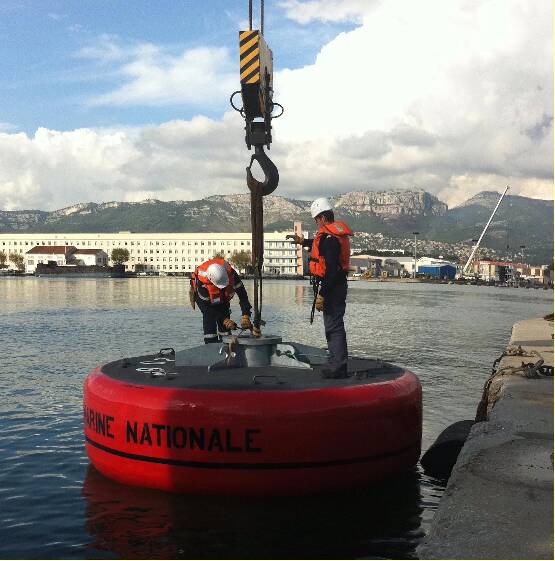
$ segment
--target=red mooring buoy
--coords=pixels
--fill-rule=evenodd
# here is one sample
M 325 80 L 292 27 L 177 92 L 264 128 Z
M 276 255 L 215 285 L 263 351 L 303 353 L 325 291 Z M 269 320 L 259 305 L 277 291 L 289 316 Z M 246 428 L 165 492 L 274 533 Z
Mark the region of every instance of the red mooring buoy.
M 349 359 L 349 379 L 321 380 L 317 365 L 311 368 L 270 367 L 240 368 L 207 371 L 206 366 L 175 366 L 175 355 L 150 355 L 114 362 L 97 368 L 88 375 L 84 384 L 84 422 L 87 453 L 93 465 L 106 476 L 125 484 L 179 492 L 225 495 L 283 495 L 310 493 L 368 484 L 413 468 L 420 456 L 422 417 L 421 387 L 417 377 L 411 372 L 384 362 L 367 359 Z

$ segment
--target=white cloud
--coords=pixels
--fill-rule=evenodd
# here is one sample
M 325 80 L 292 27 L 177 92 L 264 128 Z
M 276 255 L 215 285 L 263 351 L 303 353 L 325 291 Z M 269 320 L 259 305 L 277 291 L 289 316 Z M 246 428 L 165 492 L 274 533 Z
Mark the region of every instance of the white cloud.
M 126 49 L 119 45 L 117 36 L 108 34 L 102 34 L 98 39 L 97 44 L 81 48 L 75 55 L 76 58 L 89 59 L 105 64 L 116 61 L 120 61 L 128 57 L 132 57 L 134 53 L 134 49 Z
M 143 43 L 132 46 L 122 46 L 116 36 L 104 35 L 99 38 L 98 44 L 81 49 L 76 57 L 93 60 L 103 65 L 116 65 L 116 71 L 121 83 L 111 91 L 93 97 L 87 101 L 92 106 L 167 105 L 194 104 L 205 109 L 224 106 L 230 94 L 238 85 L 236 65 L 232 61 L 227 48 L 201 47 L 188 49 L 176 55 L 161 47 L 148 43 Z
M 72 24 L 67 27 L 67 30 L 72 33 L 80 33 L 85 29 L 83 25 L 81 24 Z
M 417 186 L 442 194 L 447 202 L 459 201 L 459 191 L 501 188 L 507 180 L 513 181 L 522 194 L 552 199 L 553 142 L 552 11 L 550 2 L 487 0 L 479 2 L 432 0 L 399 0 L 395 2 L 309 2 L 301 4 L 325 18 L 340 17 L 339 8 L 361 11 L 363 24 L 349 33 L 342 33 L 322 49 L 313 65 L 294 70 L 284 70 L 275 77 L 276 99 L 286 107 L 285 117 L 276 123 L 276 143 L 311 142 L 317 147 L 310 160 L 326 161 L 335 176 L 348 176 L 354 183 L 376 188 Z M 338 166 L 353 168 L 350 173 Z M 287 2 L 292 7 L 300 2 Z
M 551 4 L 547 1 L 487 0 L 478 1 L 402 0 L 392 2 L 319 3 L 327 18 L 342 17 L 339 8 L 360 14 L 362 24 L 352 31 L 341 34 L 323 48 L 312 66 L 278 72 L 275 77 L 276 99 L 286 107 L 285 115 L 275 122 L 274 141 L 270 155 L 279 167 L 281 180 L 277 194 L 302 198 L 357 189 L 423 188 L 453 206 L 482 190 L 501 190 L 510 183 L 512 194 L 553 199 L 553 100 Z M 164 200 L 199 198 L 217 193 L 247 192 L 244 176 L 249 154 L 243 142 L 243 124 L 237 113 L 226 113 L 219 121 L 202 117 L 136 129 L 54 131 L 39 129 L 33 138 L 22 134 L 0 134 L 0 208 L 58 208 L 80 201 L 135 200 L 152 197 Z M 98 98 L 96 103 L 129 104 L 198 103 L 201 108 L 226 101 L 236 82 L 236 69 L 225 49 L 191 49 L 176 56 L 151 44 L 123 48 L 115 37 L 106 36 L 92 49 L 81 51 L 80 55 L 121 69 L 124 85 Z
M 63 14 L 55 13 L 52 12 L 47 14 L 48 18 L 54 21 L 60 21 L 67 18 L 68 17 L 67 14 Z
M 11 123 L 4 122 L 0 122 L 0 132 L 11 132 L 16 131 L 18 127 L 15 125 Z
M 279 4 L 285 10 L 287 17 L 301 24 L 307 24 L 313 21 L 332 22 L 360 21 L 365 13 L 367 13 L 379 0 L 312 0 L 303 2 L 299 0 L 285 0 Z
M 118 200 L 136 201 L 146 198 L 156 198 L 164 200 L 193 199 L 221 192 L 238 192 L 246 188 L 244 181 L 244 162 L 247 158 L 247 150 L 242 144 L 242 123 L 235 115 L 229 114 L 219 122 L 200 117 L 187 121 L 177 121 L 140 129 L 100 130 L 83 129 L 67 132 L 39 129 L 32 138 L 24 134 L 0 134 L 0 208 L 8 210 L 35 208 L 52 210 L 78 202 Z

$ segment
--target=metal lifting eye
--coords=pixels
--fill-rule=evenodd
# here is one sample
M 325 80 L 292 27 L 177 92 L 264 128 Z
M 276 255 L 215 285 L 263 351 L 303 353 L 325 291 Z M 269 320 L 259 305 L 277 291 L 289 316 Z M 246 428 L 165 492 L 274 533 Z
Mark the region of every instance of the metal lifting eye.
M 284 112 L 284 109 L 282 105 L 276 102 L 272 102 L 272 113 L 275 107 L 279 107 L 281 110 L 281 112 L 280 113 L 275 115 L 273 114 L 271 115 L 271 119 L 275 119 L 278 118 L 282 116 Z
M 234 110 L 235 110 L 240 113 L 243 118 L 245 118 L 245 114 L 244 109 L 243 107 L 239 108 L 234 104 L 233 100 L 236 94 L 241 94 L 240 90 L 237 91 L 233 92 L 229 99 L 230 103 Z
M 246 169 L 247 175 L 247 184 L 250 188 L 255 187 L 261 189 L 263 196 L 267 195 L 273 192 L 277 188 L 279 181 L 279 173 L 277 168 L 264 151 L 263 147 L 258 144 L 255 148 L 255 153 L 251 155 L 251 160 L 249 165 Z M 253 177 L 251 170 L 252 165 L 255 160 L 258 162 L 264 174 L 265 178 L 263 182 L 260 182 Z

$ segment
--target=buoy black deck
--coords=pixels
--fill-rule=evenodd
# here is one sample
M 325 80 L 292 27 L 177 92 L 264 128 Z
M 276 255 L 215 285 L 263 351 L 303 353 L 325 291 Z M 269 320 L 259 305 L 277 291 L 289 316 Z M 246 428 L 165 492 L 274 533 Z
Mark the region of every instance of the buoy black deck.
M 280 338 L 269 356 L 257 355 L 260 350 L 216 343 L 176 352 L 166 349 L 159 353 L 121 359 L 96 368 L 88 375 L 84 385 L 84 419 L 87 454 L 97 469 L 107 476 L 123 483 L 172 491 L 208 494 L 261 495 L 300 494 L 367 484 L 414 467 L 419 458 L 422 420 L 421 388 L 417 377 L 409 371 L 378 359 L 349 358 L 347 379 L 322 379 L 320 370 L 328 364 L 325 350 L 293 343 L 282 343 Z M 265 366 L 251 366 L 262 360 L 271 362 Z
M 326 367 L 326 363 L 316 363 L 309 369 L 285 367 L 239 367 L 208 372 L 206 366 L 176 366 L 174 361 L 165 359 L 160 362 L 161 355 L 156 354 L 127 358 L 108 363 L 101 367 L 102 373 L 116 380 L 128 383 L 163 388 L 230 390 L 261 390 L 280 391 L 310 389 L 316 389 L 322 387 L 346 387 L 374 383 L 381 383 L 398 378 L 405 372 L 402 368 L 377 359 L 359 358 L 350 358 L 348 362 L 348 377 L 339 379 L 323 379 L 321 375 L 322 369 Z M 212 346 L 220 348 L 222 343 L 213 343 L 205 346 L 210 353 Z M 153 376 L 153 373 L 163 374 Z

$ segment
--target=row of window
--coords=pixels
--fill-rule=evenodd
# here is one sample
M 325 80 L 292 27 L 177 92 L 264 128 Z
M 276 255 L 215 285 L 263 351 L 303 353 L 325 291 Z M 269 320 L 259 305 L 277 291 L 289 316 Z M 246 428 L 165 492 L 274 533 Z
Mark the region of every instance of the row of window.
M 96 262 L 95 264 L 100 265 L 107 265 L 107 259 L 103 258 L 99 258 Z M 37 260 L 37 265 L 40 264 L 47 264 L 49 260 L 47 259 L 42 259 L 42 258 Z M 35 263 L 34 259 L 28 259 L 26 264 L 32 267 Z M 59 260 L 57 261 L 58 265 L 62 265 L 65 264 L 63 260 Z M 82 264 L 89 264 L 87 263 L 83 263 L 82 261 Z
M 112 246 L 116 247 L 125 246 L 157 246 L 161 245 L 176 246 L 200 246 L 225 247 L 234 246 L 232 247 L 251 246 L 251 241 L 247 240 L 207 241 L 183 241 L 179 242 L 165 241 L 112 241 L 102 241 L 96 240 L 91 242 L 86 240 L 76 241 L 68 240 L 50 240 L 48 241 L 14 241 L 2 242 L 2 246 L 25 246 L 32 247 L 40 245 L 72 245 L 78 247 L 91 246 L 95 247 Z M 269 241 L 265 243 L 265 247 L 272 248 L 291 248 L 290 242 L 277 242 Z
M 174 258 L 172 257 L 162 257 L 162 259 L 158 258 L 154 259 L 153 257 L 137 257 L 136 260 L 134 256 L 130 256 L 130 261 L 135 261 L 139 262 L 143 261 L 158 262 L 173 262 Z M 266 262 L 273 264 L 296 264 L 296 259 L 281 258 L 283 259 L 267 259 Z M 187 258 L 183 257 L 180 261 L 191 263 L 191 258 Z M 177 256 L 174 262 L 179 262 L 179 258 Z
M 184 250 L 180 251 L 176 250 L 174 251 L 168 249 L 167 254 L 184 255 L 212 255 L 218 252 L 218 250 L 212 250 L 196 249 L 194 250 Z M 264 254 L 271 257 L 283 257 L 289 256 L 293 257 L 296 255 L 295 250 L 267 251 Z M 143 250 L 142 253 L 146 255 L 162 254 L 166 254 L 166 250 Z M 130 256 L 137 255 L 141 256 L 141 250 L 130 250 Z M 231 256 L 233 252 L 220 250 L 224 255 Z
M 288 273 L 295 274 L 297 270 L 295 267 L 287 267 L 275 268 L 268 269 L 269 272 L 276 273 Z M 192 272 L 192 268 L 190 266 L 182 265 L 181 266 L 177 265 L 168 265 L 167 268 L 162 269 L 165 271 L 168 270 L 172 270 L 186 272 Z M 159 269 L 154 266 L 149 264 L 145 264 L 145 270 L 150 271 L 158 271 Z M 126 270 L 132 270 L 132 267 L 126 266 Z

